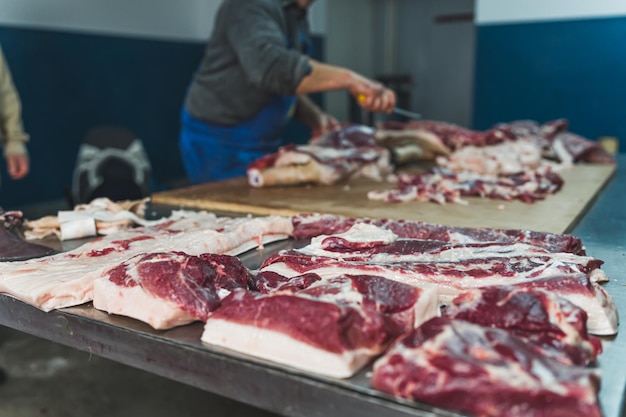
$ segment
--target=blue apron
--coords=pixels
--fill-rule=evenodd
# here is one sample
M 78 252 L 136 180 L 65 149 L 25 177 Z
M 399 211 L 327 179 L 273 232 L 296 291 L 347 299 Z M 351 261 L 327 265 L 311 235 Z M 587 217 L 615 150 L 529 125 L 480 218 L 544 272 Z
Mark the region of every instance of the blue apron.
M 296 96 L 276 96 L 253 118 L 234 126 L 225 126 L 209 123 L 195 118 L 188 113 L 187 109 L 183 106 L 181 117 L 181 129 L 179 143 L 182 158 L 189 180 L 194 184 L 221 180 L 244 175 L 249 164 L 263 156 L 276 152 L 282 143 L 281 133 L 288 123 L 291 111 L 296 101 Z M 298 44 L 287 37 L 286 42 L 289 49 L 296 47 L 302 52 L 309 55 L 312 49 L 311 39 L 304 33 L 298 32 Z
M 240 124 L 233 126 L 223 126 L 209 123 L 195 118 L 188 113 L 187 109 L 183 107 L 181 118 L 181 128 L 179 145 L 184 165 L 190 181 L 194 184 L 220 180 L 245 175 L 247 166 L 255 160 L 267 154 L 276 152 L 281 144 L 281 134 L 288 121 L 290 111 L 296 100 L 295 96 L 276 96 L 259 113 L 252 118 Z

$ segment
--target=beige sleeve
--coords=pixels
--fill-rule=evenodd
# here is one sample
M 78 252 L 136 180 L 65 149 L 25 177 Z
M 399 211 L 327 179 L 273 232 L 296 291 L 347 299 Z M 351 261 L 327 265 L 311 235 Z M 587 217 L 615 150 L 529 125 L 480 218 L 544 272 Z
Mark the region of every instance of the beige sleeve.
M 21 114 L 21 104 L 19 96 L 13 83 L 11 73 L 3 53 L 0 48 L 0 144 L 2 145 L 5 155 L 20 155 L 27 154 L 27 149 L 25 145 L 29 138 L 23 128 Z

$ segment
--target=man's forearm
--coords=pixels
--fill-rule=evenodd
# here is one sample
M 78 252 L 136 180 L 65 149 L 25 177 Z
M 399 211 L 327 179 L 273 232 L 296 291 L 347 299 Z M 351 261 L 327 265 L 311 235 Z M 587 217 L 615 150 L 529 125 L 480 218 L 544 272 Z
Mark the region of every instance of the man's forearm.
M 312 68 L 311 72 L 302 79 L 296 90 L 298 95 L 319 92 L 343 89 L 347 90 L 358 102 L 360 106 L 370 111 L 390 113 L 395 108 L 396 97 L 394 92 L 384 87 L 380 82 L 369 79 L 353 71 L 344 68 L 321 63 L 313 60 L 308 61 Z
M 313 60 L 309 60 L 312 70 L 310 74 L 303 78 L 297 88 L 296 93 L 300 95 L 305 94 L 349 88 L 353 77 L 351 71 L 344 68 L 326 64 Z

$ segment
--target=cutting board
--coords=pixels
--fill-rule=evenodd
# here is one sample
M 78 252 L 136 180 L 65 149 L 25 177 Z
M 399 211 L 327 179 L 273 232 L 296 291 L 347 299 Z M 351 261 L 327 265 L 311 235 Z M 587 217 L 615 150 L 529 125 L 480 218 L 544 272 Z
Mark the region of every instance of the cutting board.
M 580 164 L 562 174 L 565 183 L 562 189 L 544 200 L 529 204 L 517 201 L 509 202 L 498 200 L 475 198 L 466 198 L 468 205 L 419 202 L 390 203 L 367 200 L 367 191 L 392 188 L 393 184 L 364 179 L 359 179 L 331 186 L 297 186 L 264 188 L 258 189 L 250 187 L 244 177 L 161 192 L 152 195 L 152 204 L 185 208 L 202 209 L 222 213 L 289 216 L 305 212 L 320 212 L 355 217 L 386 218 L 416 220 L 446 225 L 521 229 L 557 233 L 565 233 L 570 230 L 614 173 L 616 169 L 615 165 Z

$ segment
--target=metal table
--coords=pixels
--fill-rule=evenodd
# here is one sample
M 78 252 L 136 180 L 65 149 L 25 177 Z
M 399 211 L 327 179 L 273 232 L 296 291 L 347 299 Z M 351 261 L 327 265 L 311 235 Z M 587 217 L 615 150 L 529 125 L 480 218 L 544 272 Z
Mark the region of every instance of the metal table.
M 89 304 L 46 313 L 6 295 L 0 295 L 0 324 L 55 342 L 88 352 L 285 416 L 327 417 L 412 416 L 460 416 L 455 413 L 412 402 L 394 398 L 369 388 L 369 367 L 350 379 L 344 380 L 320 377 L 226 350 L 205 346 L 200 340 L 203 325 L 199 323 L 159 332 L 145 324 L 129 318 L 109 315 L 95 309 Z M 626 304 L 626 290 L 623 283 L 626 277 L 626 196 L 623 191 L 626 186 L 626 155 L 619 155 L 618 160 L 619 167 L 614 178 L 571 232 L 582 239 L 589 255 L 605 261 L 603 268 L 612 279 L 606 286 L 621 311 Z M 624 390 L 626 386 L 626 367 L 616 366 L 626 354 L 626 335 L 621 330 L 616 337 L 603 339 L 604 350 L 597 365 L 602 373 L 602 384 L 599 396 L 605 417 L 618 417 L 622 415 Z M 293 242 L 283 242 L 245 255 L 241 258 L 249 267 L 256 268 L 268 253 Z

